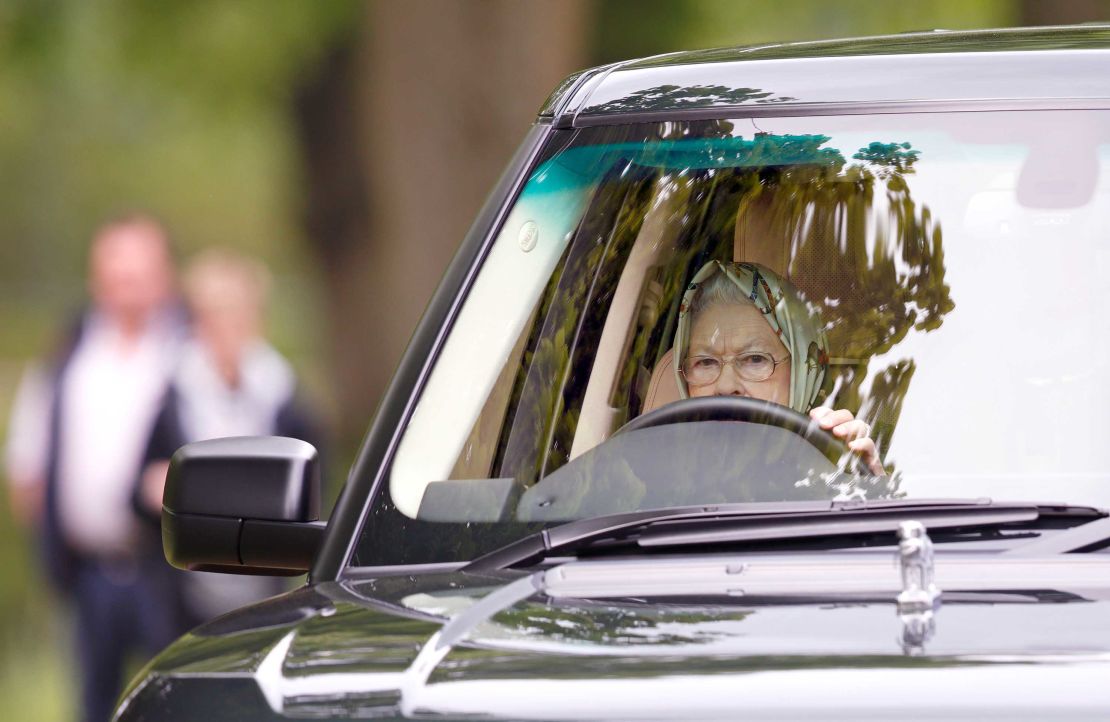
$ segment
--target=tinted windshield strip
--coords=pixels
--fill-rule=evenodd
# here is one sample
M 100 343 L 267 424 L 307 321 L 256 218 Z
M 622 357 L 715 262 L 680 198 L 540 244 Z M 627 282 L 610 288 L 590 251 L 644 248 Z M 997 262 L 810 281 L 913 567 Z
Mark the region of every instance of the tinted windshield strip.
M 1083 98 L 982 99 L 978 100 L 912 100 L 876 103 L 872 102 L 773 104 L 761 106 L 741 105 L 630 113 L 577 114 L 570 118 L 560 115 L 555 122 L 556 127 L 572 127 L 579 128 L 670 121 L 713 120 L 773 117 L 795 117 L 888 114 L 964 112 L 988 112 L 1022 110 L 1095 110 L 1110 109 L 1110 98 L 1102 97 Z

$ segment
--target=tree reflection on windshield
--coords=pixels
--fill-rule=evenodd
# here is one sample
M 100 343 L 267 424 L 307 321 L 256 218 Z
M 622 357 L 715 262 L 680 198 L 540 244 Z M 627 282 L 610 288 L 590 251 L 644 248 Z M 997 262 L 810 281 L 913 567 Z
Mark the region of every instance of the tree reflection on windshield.
M 661 85 L 632 92 L 627 95 L 590 107 L 589 113 L 646 112 L 654 110 L 672 110 L 676 107 L 692 108 L 740 105 L 752 102 L 764 104 L 792 101 L 796 99 L 789 96 L 777 96 L 772 92 L 754 88 L 740 87 L 736 88 L 720 85 L 695 85 L 691 86 Z
M 852 157 L 863 162 L 836 169 L 832 182 L 820 177 L 788 178 L 786 192 L 773 194 L 769 210 L 770 228 L 789 240 L 791 250 L 790 277 L 820 309 L 827 326 L 831 346 L 844 362 L 834 366 L 826 385 L 838 406 L 856 410 L 872 424 L 876 443 L 885 453 L 915 368 L 913 359 L 902 359 L 877 372 L 868 394 L 862 391 L 870 359 L 893 349 L 913 329 L 925 332 L 935 330 L 954 306 L 946 280 L 941 226 L 927 206 L 918 207 L 911 194 L 908 179 L 921 155 L 908 142 L 890 143 L 873 142 Z M 874 212 L 874 192 L 880 182 L 885 189 L 885 217 Z
M 747 139 L 737 135 L 732 121 L 699 122 L 695 138 L 687 125 L 660 123 L 655 140 L 645 143 L 612 138 L 612 143 L 568 149 L 562 162 L 581 171 L 604 172 L 536 310 L 534 324 L 525 344 L 489 476 L 516 479 L 522 490 L 568 463 L 579 426 L 591 375 L 599 374 L 599 351 L 611 342 L 605 328 L 610 312 L 629 274 L 645 274 L 632 327 L 624 335 L 626 345 L 606 400 L 613 430 L 645 410 L 646 388 L 673 343 L 678 303 L 694 271 L 710 259 L 753 260 L 787 275 L 823 318 L 833 356 L 820 402 L 851 410 L 870 423 L 881 452 L 887 450 L 915 369 L 912 357 L 869 371 L 871 359 L 894 349 L 910 331 L 932 332 L 954 306 L 945 277 L 941 226 L 927 207 L 913 200 L 909 181 L 922 154 L 906 141 L 876 140 L 855 152 L 850 163 L 825 135 L 777 135 L 760 131 Z M 851 490 L 857 496 L 897 494 L 897 482 L 885 479 Z M 583 484 L 598 475 L 578 473 Z M 632 465 L 616 476 L 635 475 Z

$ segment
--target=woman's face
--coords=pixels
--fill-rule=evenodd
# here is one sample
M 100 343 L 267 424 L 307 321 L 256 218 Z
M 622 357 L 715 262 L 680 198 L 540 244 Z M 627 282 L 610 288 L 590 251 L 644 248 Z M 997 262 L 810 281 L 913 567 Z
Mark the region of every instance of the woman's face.
M 245 289 L 223 279 L 213 278 L 206 287 L 194 288 L 189 300 L 193 321 L 193 330 L 227 381 L 233 385 L 238 383 L 237 377 L 245 350 L 260 337 L 261 311 L 255 298 Z
M 745 396 L 789 406 L 790 363 L 788 351 L 759 311 L 752 303 L 713 303 L 700 311 L 693 319 L 688 356 L 712 356 L 723 361 L 720 375 L 715 383 L 702 386 L 688 385 L 690 397 L 725 395 Z M 776 360 L 787 359 L 775 367 L 774 373 L 766 380 L 759 382 L 746 381 L 740 377 L 731 361 L 742 354 L 766 353 Z

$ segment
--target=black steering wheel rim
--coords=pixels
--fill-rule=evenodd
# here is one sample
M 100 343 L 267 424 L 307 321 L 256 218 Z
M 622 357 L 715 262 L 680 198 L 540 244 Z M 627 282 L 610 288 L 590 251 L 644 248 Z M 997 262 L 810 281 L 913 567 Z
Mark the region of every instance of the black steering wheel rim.
M 711 396 L 680 400 L 668 404 L 632 419 L 616 431 L 614 435 L 665 425 L 711 421 L 741 421 L 775 426 L 791 432 L 803 438 L 831 461 L 838 464 L 849 453 L 846 445 L 807 416 L 785 406 L 773 402 L 738 396 Z

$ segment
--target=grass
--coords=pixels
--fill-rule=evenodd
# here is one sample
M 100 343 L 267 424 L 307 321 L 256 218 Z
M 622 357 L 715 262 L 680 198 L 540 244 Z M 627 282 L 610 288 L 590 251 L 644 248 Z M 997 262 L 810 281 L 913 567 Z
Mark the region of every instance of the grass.
M 69 619 L 48 588 L 39 568 L 33 543 L 28 532 L 17 527 L 8 508 L 6 478 L 0 484 L 0 567 L 5 571 L 0 576 L 0 719 L 27 722 L 51 722 L 76 718 L 77 680 L 69 636 Z M 0 357 L 0 440 L 6 438 L 6 428 L 12 395 L 25 360 L 5 343 L 4 348 L 9 352 Z
M 40 607 L 28 624 L 6 629 L 4 644 L 0 651 L 0 719 L 28 722 L 52 722 L 77 718 L 75 703 L 77 694 L 75 669 L 71 667 L 68 635 L 62 633 L 62 628 L 66 626 L 63 619 Z M 6 620 L 5 627 L 13 626 L 18 620 Z

